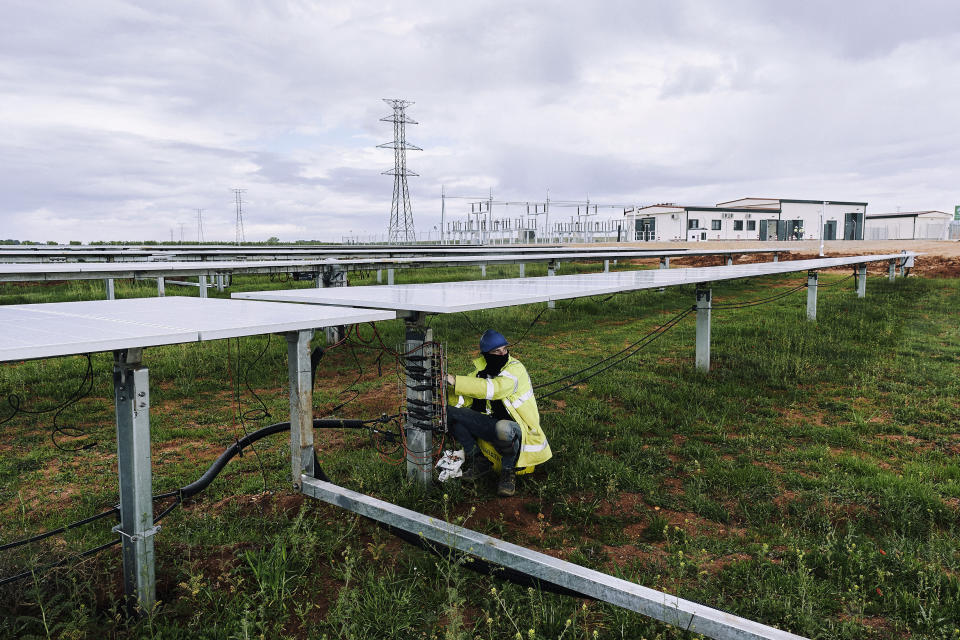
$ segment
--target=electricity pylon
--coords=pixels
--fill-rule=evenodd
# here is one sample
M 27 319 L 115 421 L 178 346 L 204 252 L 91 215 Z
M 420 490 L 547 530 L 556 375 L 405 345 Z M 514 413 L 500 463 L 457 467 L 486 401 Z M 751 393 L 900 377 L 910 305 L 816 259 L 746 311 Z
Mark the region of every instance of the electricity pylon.
M 405 150 L 422 150 L 421 148 L 406 142 L 405 124 L 418 124 L 406 115 L 405 109 L 412 101 L 397 99 L 382 99 L 394 109 L 392 115 L 380 119 L 381 121 L 392 122 L 394 129 L 394 142 L 380 144 L 378 148 L 394 148 L 395 165 L 393 171 L 385 171 L 381 175 L 394 175 L 394 186 L 388 236 L 388 242 L 416 242 L 416 236 L 407 180 L 407 176 L 417 176 L 418 174 L 407 169 Z
M 245 235 L 243 219 L 243 211 L 242 207 L 243 203 L 243 194 L 247 189 L 235 188 L 233 190 L 235 196 L 236 216 L 236 243 L 238 246 L 243 242 L 245 242 Z

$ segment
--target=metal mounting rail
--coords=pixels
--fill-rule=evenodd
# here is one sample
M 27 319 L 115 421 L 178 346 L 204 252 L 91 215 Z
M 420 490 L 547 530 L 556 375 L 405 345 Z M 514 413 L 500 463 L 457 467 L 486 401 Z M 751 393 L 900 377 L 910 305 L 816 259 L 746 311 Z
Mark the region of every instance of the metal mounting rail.
M 718 640 L 804 640 L 800 636 L 695 603 L 516 545 L 326 482 L 304 475 L 302 479 L 302 492 L 307 495 L 400 529 L 422 536 L 426 539 L 582 594 Z

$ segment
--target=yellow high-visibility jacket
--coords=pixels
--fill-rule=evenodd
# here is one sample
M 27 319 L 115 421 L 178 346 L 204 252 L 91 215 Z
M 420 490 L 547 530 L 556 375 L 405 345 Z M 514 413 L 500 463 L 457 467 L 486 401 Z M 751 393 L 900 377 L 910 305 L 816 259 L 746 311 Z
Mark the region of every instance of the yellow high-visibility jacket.
M 540 426 L 539 414 L 530 378 L 524 366 L 516 359 L 511 356 L 498 375 L 492 379 L 476 377 L 487 365 L 482 355 L 473 361 L 475 369 L 471 375 L 456 376 L 456 383 L 452 389 L 448 387 L 448 403 L 458 407 L 467 406 L 467 398 L 486 400 L 486 413 L 492 413 L 490 401 L 501 400 L 513 421 L 520 425 L 522 433 L 521 451 L 516 466 L 518 474 L 531 473 L 536 465 L 547 461 L 552 455 L 548 441 Z M 500 456 L 493 444 L 484 440 L 477 440 L 482 452 L 499 470 Z

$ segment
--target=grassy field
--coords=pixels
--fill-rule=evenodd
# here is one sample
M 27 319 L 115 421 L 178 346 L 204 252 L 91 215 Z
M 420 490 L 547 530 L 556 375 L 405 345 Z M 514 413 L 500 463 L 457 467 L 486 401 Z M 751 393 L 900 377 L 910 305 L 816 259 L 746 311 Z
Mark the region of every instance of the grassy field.
M 517 497 L 497 500 L 492 482 L 473 488 L 450 482 L 427 495 L 404 481 L 399 455 L 380 455 L 363 432 L 318 431 L 321 467 L 339 484 L 670 593 L 814 638 L 960 638 L 960 379 L 958 375 L 960 280 L 869 277 L 866 299 L 857 299 L 846 273 L 822 273 L 818 322 L 806 323 L 804 291 L 758 306 L 725 309 L 720 305 L 762 299 L 802 284 L 805 273 L 720 284 L 714 288 L 712 371 L 702 374 L 693 367 L 694 325 L 691 316 L 625 363 L 539 403 L 555 458 L 519 481 Z M 696 636 L 614 607 L 526 588 L 471 572 L 462 560 L 439 558 L 417 550 L 344 511 L 303 498 L 290 488 L 287 439 L 276 435 L 232 462 L 210 488 L 171 513 L 156 539 L 158 610 L 149 620 L 124 620 L 121 609 L 120 559 L 116 548 L 80 560 L 71 555 L 112 539 L 113 517 L 0 555 L 0 577 L 68 558 L 69 563 L 0 589 L 0 638 L 687 638 Z M 154 489 L 166 492 L 192 481 L 242 432 L 287 418 L 285 341 L 263 337 L 147 349 L 143 358 L 151 375 Z M 94 354 L 91 392 L 56 416 L 21 412 L 0 426 L 0 545 L 109 509 L 117 499 L 110 354 Z M 537 385 L 568 374 L 618 351 L 693 304 L 693 289 L 679 288 L 565 302 L 541 315 L 542 305 L 432 317 L 435 338 L 447 344 L 451 370 L 466 370 L 480 331 L 493 326 L 507 334 Z M 321 362 L 315 393 L 315 415 L 346 417 L 367 417 L 396 412 L 400 402 L 393 358 L 358 341 L 330 350 Z M 23 411 L 53 408 L 81 386 L 88 359 L 73 357 L 0 366 L 0 394 L 18 394 Z M 0 287 L 2 304 L 102 297 L 102 282 Z M 477 278 L 476 270 L 398 271 L 397 282 Z M 251 276 L 236 278 L 233 291 L 295 285 Z M 117 284 L 118 297 L 155 295 L 154 283 Z M 385 345 L 401 342 L 401 322 L 378 324 Z M 515 267 L 490 267 L 488 277 L 515 276 Z M 13 412 L 9 403 L 0 410 L 0 421 Z M 353 280 L 371 285 L 372 273 Z

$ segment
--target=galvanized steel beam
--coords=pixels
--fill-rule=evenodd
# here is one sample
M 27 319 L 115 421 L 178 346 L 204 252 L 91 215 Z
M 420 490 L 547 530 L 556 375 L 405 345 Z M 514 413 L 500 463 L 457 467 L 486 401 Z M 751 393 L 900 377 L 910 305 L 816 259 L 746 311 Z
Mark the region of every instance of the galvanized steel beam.
M 804 640 L 800 636 L 630 582 L 523 547 L 358 493 L 333 484 L 305 476 L 302 480 L 302 490 L 307 495 L 479 558 L 520 572 L 542 581 L 642 614 L 695 633 L 719 640 Z
M 711 316 L 712 303 L 712 289 L 696 289 L 696 368 L 709 373 L 710 365 Z
M 817 314 L 818 275 L 818 272 L 812 270 L 808 272 L 807 289 L 807 319 L 810 321 L 815 321 Z
M 309 348 L 313 330 L 290 331 L 286 335 L 288 347 L 289 397 L 291 462 L 291 479 L 298 488 L 302 474 L 314 475 L 314 440 L 312 406 L 312 388 L 310 354 Z
M 122 553 L 125 596 L 130 607 L 150 615 L 156 603 L 153 535 L 160 529 L 153 524 L 153 514 L 149 411 L 149 380 L 147 368 L 142 365 L 142 348 L 114 352 L 114 367 L 113 374 L 118 445 L 118 467 L 121 523 L 115 530 L 122 536 Z

